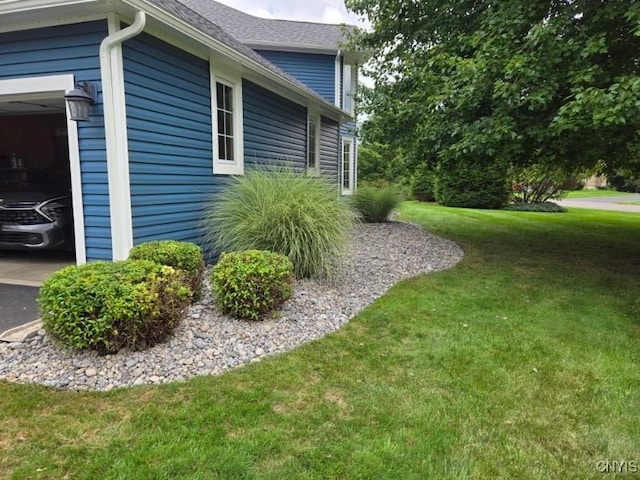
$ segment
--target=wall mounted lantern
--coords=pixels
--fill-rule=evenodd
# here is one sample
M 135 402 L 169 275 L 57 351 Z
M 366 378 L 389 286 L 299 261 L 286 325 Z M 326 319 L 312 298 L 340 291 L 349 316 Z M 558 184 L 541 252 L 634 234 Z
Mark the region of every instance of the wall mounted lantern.
M 89 82 L 79 82 L 75 84 L 74 89 L 65 94 L 65 98 L 69 111 L 70 119 L 76 121 L 89 121 L 89 114 L 90 106 L 96 103 L 97 99 L 97 92 L 95 86 Z

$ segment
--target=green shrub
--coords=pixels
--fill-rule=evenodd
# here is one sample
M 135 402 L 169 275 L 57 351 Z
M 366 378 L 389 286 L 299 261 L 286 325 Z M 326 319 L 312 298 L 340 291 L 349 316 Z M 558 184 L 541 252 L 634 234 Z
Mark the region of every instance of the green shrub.
M 144 260 L 127 260 L 116 262 L 98 262 L 77 266 L 70 266 L 56 272 L 45 281 L 40 290 L 38 300 L 44 329 L 64 345 L 80 349 L 92 349 L 102 353 L 113 353 L 124 347 L 140 348 L 154 345 L 173 332 L 180 322 L 190 299 L 190 290 L 184 284 L 183 274 L 171 267 Z
M 439 204 L 452 207 L 477 208 L 490 208 L 494 209 L 501 208 L 508 202 L 509 191 L 506 172 L 506 168 L 494 163 L 480 161 L 476 162 L 468 160 L 460 159 L 438 167 L 436 181 L 436 199 Z
M 237 318 L 255 320 L 277 308 L 292 295 L 293 271 L 293 265 L 286 256 L 266 251 L 251 250 L 242 252 L 223 253 L 212 271 L 211 280 L 217 304 L 222 312 Z
M 433 202 L 436 200 L 435 193 L 435 172 L 431 169 L 423 165 L 417 167 L 411 181 L 411 191 L 413 199 L 423 202 Z
M 223 194 L 213 199 L 209 206 L 203 223 L 207 239 L 215 251 L 269 250 L 287 256 L 294 266 L 296 277 L 330 276 L 341 259 L 347 252 L 355 216 L 349 204 L 338 196 L 337 186 L 321 178 L 311 177 L 288 170 L 275 170 L 269 171 L 257 169 L 231 179 Z
M 542 212 L 559 213 L 567 212 L 567 209 L 553 202 L 530 202 L 528 203 L 518 202 L 504 207 L 505 210 L 516 211 Z
M 392 185 L 381 187 L 371 185 L 359 187 L 356 191 L 352 198 L 353 207 L 358 211 L 364 221 L 370 223 L 377 223 L 386 222 L 392 210 L 398 206 L 402 199 L 400 194 L 396 187 Z
M 160 264 L 169 266 L 182 271 L 184 275 L 187 286 L 191 289 L 193 298 L 197 300 L 201 295 L 204 272 L 204 262 L 202 252 L 199 246 L 193 243 L 169 240 L 161 240 L 142 243 L 132 248 L 128 257 L 133 260 L 149 260 Z
M 567 173 L 565 169 L 555 166 L 550 166 L 542 164 L 526 167 L 510 167 L 508 173 L 511 186 L 511 200 L 515 203 L 523 203 L 538 204 L 545 203 L 553 199 L 560 199 L 564 197 L 567 191 L 575 190 L 579 183 L 577 179 L 580 175 L 572 175 Z

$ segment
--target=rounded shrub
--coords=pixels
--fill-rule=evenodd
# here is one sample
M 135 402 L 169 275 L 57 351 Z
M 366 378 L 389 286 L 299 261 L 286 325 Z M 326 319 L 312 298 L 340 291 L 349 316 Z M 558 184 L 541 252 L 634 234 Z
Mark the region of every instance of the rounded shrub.
M 208 241 L 215 251 L 267 250 L 287 256 L 294 266 L 295 275 L 300 278 L 330 276 L 348 250 L 351 233 L 354 223 L 355 215 L 348 202 L 340 198 L 336 186 L 321 178 L 309 176 L 289 170 L 269 170 L 257 169 L 248 172 L 244 175 L 231 178 L 224 192 L 212 200 L 207 209 L 203 224 Z
M 64 345 L 79 349 L 91 349 L 103 353 L 113 353 L 124 347 L 137 349 L 151 346 L 161 341 L 174 331 L 180 322 L 190 299 L 190 289 L 185 286 L 183 275 L 176 269 L 146 260 L 127 260 L 116 262 L 96 262 L 78 266 L 70 266 L 56 272 L 45 281 L 39 291 L 38 302 L 44 329 Z
M 498 164 L 492 163 L 477 162 L 462 159 L 439 166 L 436 178 L 436 200 L 441 205 L 453 207 L 498 209 L 506 205 L 509 197 L 509 191 L 506 168 Z
M 379 187 L 372 185 L 367 185 L 358 188 L 352 197 L 352 202 L 355 209 L 360 215 L 364 222 L 371 223 L 381 223 L 387 221 L 392 210 L 398 206 L 402 199 L 401 195 L 397 188 L 392 185 L 388 185 Z
M 201 249 L 198 245 L 188 242 L 168 240 L 146 242 L 135 246 L 131 250 L 129 256 L 130 260 L 148 260 L 153 261 L 162 265 L 166 265 L 182 271 L 187 285 L 191 289 L 193 298 L 197 300 L 201 295 L 204 272 L 204 261 Z
M 286 256 L 266 251 L 251 250 L 240 252 L 223 253 L 211 272 L 211 282 L 217 305 L 223 313 L 237 318 L 255 320 L 276 309 L 291 296 L 293 280 L 293 265 Z

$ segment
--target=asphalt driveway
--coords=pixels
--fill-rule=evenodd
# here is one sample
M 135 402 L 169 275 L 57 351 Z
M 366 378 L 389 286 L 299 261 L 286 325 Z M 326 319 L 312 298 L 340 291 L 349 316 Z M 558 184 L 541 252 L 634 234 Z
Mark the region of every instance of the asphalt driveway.
M 38 319 L 39 315 L 36 300 L 39 288 L 30 286 L 4 284 L 0 284 L 0 335 L 10 329 L 19 326 L 23 325 Z

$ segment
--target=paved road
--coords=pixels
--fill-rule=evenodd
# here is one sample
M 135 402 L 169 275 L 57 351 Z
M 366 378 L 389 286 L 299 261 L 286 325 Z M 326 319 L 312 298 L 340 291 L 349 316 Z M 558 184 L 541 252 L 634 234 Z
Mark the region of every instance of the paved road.
M 640 194 L 628 194 L 630 195 L 605 197 L 593 197 L 577 198 L 566 200 L 556 201 L 560 205 L 566 207 L 609 210 L 640 213 L 640 205 L 631 205 L 623 203 L 625 202 L 640 202 Z

